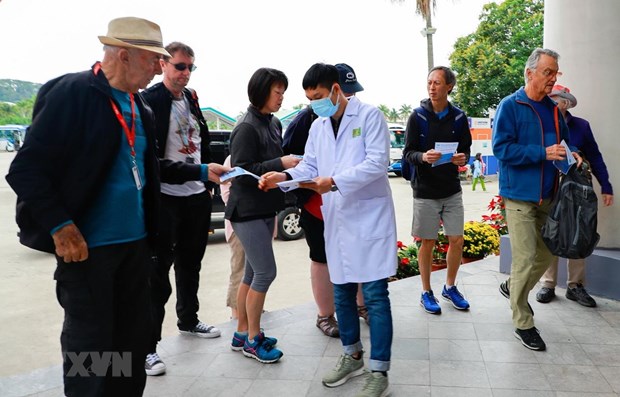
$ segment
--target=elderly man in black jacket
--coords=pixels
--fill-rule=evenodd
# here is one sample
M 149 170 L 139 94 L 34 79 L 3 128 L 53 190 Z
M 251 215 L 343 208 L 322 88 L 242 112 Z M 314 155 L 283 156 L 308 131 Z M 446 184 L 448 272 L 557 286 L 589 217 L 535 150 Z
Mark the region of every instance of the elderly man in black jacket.
M 138 92 L 146 87 L 156 74 L 161 74 L 160 57 L 168 54 L 163 47 L 160 27 L 156 24 L 140 18 L 127 17 L 111 20 L 107 35 L 98 37 L 104 45 L 104 58 L 89 70 L 65 75 L 49 81 L 40 90 L 35 104 L 32 123 L 27 139 L 11 165 L 6 179 L 18 195 L 17 216 L 21 243 L 35 249 L 56 254 L 57 298 L 65 313 L 61 342 L 63 356 L 64 396 L 141 396 L 145 385 L 144 363 L 147 351 L 145 336 L 150 329 L 149 293 L 148 284 L 150 259 L 157 232 L 160 169 L 155 148 L 155 128 L 153 114 Z M 161 177 L 173 184 L 184 181 L 172 168 L 170 162 L 162 162 Z

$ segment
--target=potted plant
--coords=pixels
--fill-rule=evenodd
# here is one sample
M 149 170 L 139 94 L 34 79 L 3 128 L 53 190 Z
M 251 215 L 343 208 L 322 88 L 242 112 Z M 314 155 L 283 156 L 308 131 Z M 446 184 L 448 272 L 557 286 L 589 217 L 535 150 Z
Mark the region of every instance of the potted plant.
M 401 279 L 417 275 L 419 274 L 418 262 L 417 260 L 418 248 L 416 244 L 406 245 L 399 240 L 397 243 L 397 257 L 398 263 L 396 275 L 395 274 L 394 279 Z
M 464 226 L 464 234 L 463 257 L 465 263 L 469 261 L 481 259 L 491 254 L 496 254 L 499 249 L 499 233 L 495 228 L 485 222 L 475 221 L 469 221 Z

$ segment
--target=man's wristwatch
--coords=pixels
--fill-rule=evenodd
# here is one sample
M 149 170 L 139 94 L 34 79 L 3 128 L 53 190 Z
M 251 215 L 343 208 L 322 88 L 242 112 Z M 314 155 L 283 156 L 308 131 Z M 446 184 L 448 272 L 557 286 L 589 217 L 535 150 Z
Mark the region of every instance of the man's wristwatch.
M 333 184 L 330 189 L 331 192 L 335 192 L 339 190 L 338 189 L 337 185 Z

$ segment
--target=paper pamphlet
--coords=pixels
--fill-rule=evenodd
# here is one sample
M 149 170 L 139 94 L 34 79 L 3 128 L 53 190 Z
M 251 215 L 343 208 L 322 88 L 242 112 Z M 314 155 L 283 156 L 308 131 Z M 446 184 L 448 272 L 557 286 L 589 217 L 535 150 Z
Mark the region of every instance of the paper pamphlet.
M 313 183 L 315 182 L 311 179 L 305 178 L 301 178 L 297 179 L 294 179 L 281 182 L 278 182 L 277 185 L 281 190 L 285 192 L 299 188 L 299 184 L 304 183 Z
M 562 140 L 560 144 L 565 148 L 566 154 L 566 158 L 563 160 L 553 160 L 554 166 L 564 174 L 567 174 L 570 169 L 572 165 L 576 163 L 576 159 L 573 157 L 572 153 L 565 140 Z
M 258 180 L 262 179 L 258 176 L 248 171 L 247 171 L 240 167 L 233 167 L 230 171 L 223 173 L 220 177 L 220 181 L 223 182 L 235 177 L 243 175 L 248 175 L 253 177 Z
M 442 154 L 439 160 L 432 164 L 432 168 L 443 164 L 450 163 L 453 156 L 456 152 L 458 147 L 458 142 L 436 142 L 434 150 L 438 152 L 443 153 Z

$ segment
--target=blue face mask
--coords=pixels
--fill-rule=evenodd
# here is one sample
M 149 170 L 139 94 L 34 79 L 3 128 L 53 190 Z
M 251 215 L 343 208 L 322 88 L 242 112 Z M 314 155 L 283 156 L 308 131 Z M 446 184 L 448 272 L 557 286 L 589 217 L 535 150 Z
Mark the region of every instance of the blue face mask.
M 313 110 L 315 114 L 316 114 L 320 117 L 330 117 L 334 115 L 337 111 L 339 106 L 339 97 L 334 105 L 330 99 L 333 92 L 333 85 L 330 93 L 327 97 L 320 99 L 316 100 L 312 100 L 310 103 Z

